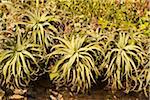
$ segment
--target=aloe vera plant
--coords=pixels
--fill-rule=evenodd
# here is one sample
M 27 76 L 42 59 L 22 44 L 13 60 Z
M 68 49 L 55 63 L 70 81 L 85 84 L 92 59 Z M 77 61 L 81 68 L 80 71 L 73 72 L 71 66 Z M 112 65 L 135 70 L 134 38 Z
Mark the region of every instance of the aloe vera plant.
M 39 3 L 41 1 L 37 0 L 36 2 L 31 2 L 33 3 L 32 6 L 29 6 L 27 3 L 26 6 L 25 5 L 24 10 L 20 10 L 19 13 L 21 14 L 17 17 L 21 20 L 18 20 L 17 24 L 25 25 L 25 30 L 27 30 L 31 36 L 34 43 L 42 45 L 48 47 L 50 46 L 52 41 L 51 36 L 55 36 L 53 35 L 58 34 L 58 29 L 51 23 L 54 22 L 60 22 L 59 18 L 57 17 L 59 16 L 56 16 L 52 15 L 50 11 L 48 10 L 50 10 L 50 6 L 48 2 L 47 0 L 47 2 L 43 4 Z M 44 9 L 42 8 L 45 7 Z
M 115 40 L 109 41 L 108 45 L 107 43 L 108 48 L 105 58 L 105 62 L 102 64 L 103 68 L 107 68 L 105 69 L 107 70 L 105 76 L 107 77 L 104 79 L 108 79 L 113 89 L 114 88 L 118 88 L 120 89 L 124 87 L 123 82 L 124 80 L 125 82 L 126 92 L 130 92 L 128 91 L 133 87 L 129 86 L 129 85 L 131 77 L 133 76 L 137 77 L 138 75 L 139 69 L 141 64 L 142 65 L 144 61 L 144 58 L 145 54 L 141 47 L 135 44 L 130 44 L 129 41 L 131 39 L 129 34 L 125 33 L 119 33 L 117 37 L 119 38 Z M 104 67 L 103 65 L 104 63 Z
M 23 36 L 19 34 L 16 34 L 18 35 L 5 41 L 4 42 L 1 49 L 0 50 L 0 71 L 1 71 L 4 78 L 4 82 L 2 83 L 5 83 L 9 85 L 15 85 L 19 87 L 20 86 L 26 86 L 31 79 L 32 79 L 31 77 L 32 75 L 36 75 L 40 68 L 37 61 L 37 58 L 40 59 L 36 53 L 40 52 L 39 51 L 40 46 L 35 44 L 31 44 L 29 40 L 25 38 L 21 37 Z
M 95 75 L 97 76 L 100 74 L 98 69 L 95 64 L 93 55 L 94 53 L 96 57 L 96 51 L 104 53 L 101 47 L 96 42 L 90 43 L 86 43 L 86 40 L 87 36 L 79 37 L 72 36 L 70 41 L 68 38 L 67 38 L 54 37 L 54 39 L 58 39 L 60 43 L 56 45 L 50 50 L 54 51 L 47 56 L 50 57 L 58 55 L 60 56 L 60 59 L 54 64 L 56 65 L 51 66 L 50 76 L 55 75 L 54 79 L 52 80 L 56 83 L 60 84 L 60 83 L 64 84 L 68 84 L 68 86 L 70 86 L 72 91 L 83 92 L 85 92 L 85 90 L 90 88 L 92 84 L 92 82 L 95 82 Z
M 150 85 L 150 55 L 149 57 L 150 51 L 150 46 L 149 41 L 147 47 L 148 50 L 146 58 L 145 63 L 142 67 L 142 70 L 141 68 L 137 77 L 133 76 L 132 79 L 133 79 L 135 84 L 131 91 L 139 92 L 143 90 L 146 97 L 147 96 L 148 98 L 148 94 L 150 91 L 149 89 Z
M 150 92 L 149 88 L 150 86 L 150 68 L 149 64 L 150 64 L 149 61 L 145 67 L 144 65 L 144 67 L 140 72 L 138 76 L 136 78 L 135 76 L 131 78 L 134 80 L 135 86 L 130 90 L 133 91 L 137 92 L 144 91 L 145 96 L 149 97 L 148 96 L 149 91 Z

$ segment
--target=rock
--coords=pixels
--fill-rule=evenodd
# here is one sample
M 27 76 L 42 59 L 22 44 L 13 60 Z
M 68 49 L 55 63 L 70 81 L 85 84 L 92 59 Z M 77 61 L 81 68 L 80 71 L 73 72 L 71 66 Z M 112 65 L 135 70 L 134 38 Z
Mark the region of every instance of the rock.
M 10 96 L 9 99 L 12 100 L 19 100 L 24 98 L 24 96 L 18 95 L 15 94 L 15 95 Z
M 64 100 L 62 95 L 60 94 L 58 94 L 58 100 Z
M 27 89 L 21 90 L 23 89 L 16 89 L 12 92 L 15 94 L 20 95 L 24 95 L 27 91 Z
M 28 98 L 26 97 L 24 97 L 24 100 L 28 100 Z
M 57 98 L 52 95 L 50 95 L 50 100 L 57 100 Z
M 15 94 L 9 97 L 10 100 L 23 100 L 21 99 L 26 100 L 27 100 L 27 98 L 21 95 L 24 95 L 27 91 L 27 89 L 21 90 L 23 89 L 14 89 L 13 93 Z

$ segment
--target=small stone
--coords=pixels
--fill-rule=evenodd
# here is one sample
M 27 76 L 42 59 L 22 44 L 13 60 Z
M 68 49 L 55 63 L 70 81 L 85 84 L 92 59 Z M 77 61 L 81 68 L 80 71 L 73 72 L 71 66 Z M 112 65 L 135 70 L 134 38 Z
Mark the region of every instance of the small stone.
M 24 97 L 24 100 L 28 100 L 28 98 L 26 97 Z
M 50 100 L 57 100 L 57 98 L 52 95 L 50 95 Z
M 64 100 L 62 95 L 60 94 L 58 94 L 58 99 L 60 100 Z
M 16 89 L 12 92 L 15 94 L 22 95 L 26 93 L 27 91 L 27 89 L 23 90 L 21 89 Z
M 139 98 L 136 98 L 136 100 L 139 100 Z
M 114 95 L 115 96 L 113 96 L 115 100 L 118 98 Z
M 19 100 L 24 98 L 24 96 L 18 95 L 15 94 L 15 95 L 10 96 L 9 99 L 12 100 Z

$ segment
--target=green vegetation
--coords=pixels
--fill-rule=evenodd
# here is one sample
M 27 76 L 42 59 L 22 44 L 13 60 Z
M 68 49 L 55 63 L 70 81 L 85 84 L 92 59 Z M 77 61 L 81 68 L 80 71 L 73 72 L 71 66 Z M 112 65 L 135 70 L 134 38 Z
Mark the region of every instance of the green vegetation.
M 100 75 L 99 72 L 98 68 L 95 66 L 94 57 L 92 56 L 97 56 L 96 51 L 98 52 L 102 52 L 104 55 L 103 51 L 97 42 L 90 42 L 90 43 L 86 41 L 87 36 L 79 37 L 79 34 L 77 37 L 73 36 L 70 39 L 70 40 L 65 37 L 63 38 L 65 39 L 57 37 L 53 39 L 57 39 L 61 42 L 58 44 L 57 44 L 50 49 L 53 51 L 53 52 L 48 55 L 49 57 L 57 55 L 60 55 L 60 58 L 56 64 L 52 66 L 52 70 L 50 74 L 51 75 L 52 73 L 52 75 L 56 73 L 58 74 L 54 80 L 56 80 L 56 83 L 61 84 L 65 83 L 64 84 L 64 85 L 69 84 L 67 85 L 71 86 L 72 91 L 75 90 L 78 92 L 80 91 L 78 90 L 82 90 L 82 92 L 91 87 L 91 83 L 96 81 L 95 80 L 94 77 Z
M 40 75 L 48 70 L 50 78 L 53 82 L 59 86 L 66 86 L 74 92 L 81 93 L 87 92 L 91 88 L 93 84 L 96 84 L 98 77 L 104 76 L 104 81 L 108 81 L 108 85 L 114 90 L 123 89 L 127 93 L 131 91 L 139 92 L 143 90 L 147 97 L 148 89 L 150 82 L 150 12 L 148 9 L 148 2 L 145 0 L 141 0 L 134 2 L 129 2 L 133 0 L 125 0 L 123 3 L 122 0 L 45 0 L 0 0 L 0 79 L 1 85 L 14 86 L 20 87 L 21 86 L 28 86 L 28 83 L 33 79 L 40 77 Z
M 1 68 L 4 78 L 4 82 L 5 80 L 6 84 L 11 83 L 9 84 L 16 83 L 17 86 L 26 84 L 31 80 L 31 76 L 35 74 L 36 74 L 39 69 L 39 66 L 36 58 L 38 57 L 38 51 L 40 50 L 39 48 L 40 46 L 36 44 L 31 44 L 28 40 L 30 39 L 21 38 L 23 37 L 19 35 L 21 34 L 17 34 L 17 36 L 9 38 L 9 40 L 4 40 L 2 46 L 0 58 Z M 34 66 L 32 69 L 32 66 L 35 65 L 35 69 Z M 32 65 L 31 64 L 33 63 L 33 65 Z M 23 80 L 23 84 L 22 82 Z

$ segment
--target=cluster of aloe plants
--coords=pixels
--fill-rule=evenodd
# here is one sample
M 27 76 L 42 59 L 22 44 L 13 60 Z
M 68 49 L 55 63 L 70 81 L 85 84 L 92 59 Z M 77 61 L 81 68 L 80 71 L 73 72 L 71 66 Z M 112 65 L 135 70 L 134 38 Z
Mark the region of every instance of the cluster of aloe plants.
M 1 85 L 12 86 L 27 86 L 32 79 L 34 80 L 40 76 L 44 72 L 49 72 L 50 79 L 59 86 L 68 86 L 72 91 L 79 92 L 86 92 L 95 84 L 99 76 L 104 76 L 104 81 L 108 81 L 108 85 L 110 85 L 112 89 L 124 89 L 127 93 L 131 91 L 140 91 L 144 90 L 145 94 L 147 95 L 148 88 L 150 84 L 150 67 L 149 63 L 150 45 L 150 13 L 146 7 L 141 5 L 146 4 L 146 1 L 130 2 L 123 2 L 119 0 L 99 0 L 31 0 L 1 0 L 0 3 L 0 75 L 1 73 L 0 79 Z
M 50 11 L 50 5 L 48 2 L 44 3 L 40 3 L 40 1 L 13 1 L 9 0 L 11 1 L 1 1 L 0 5 L 1 11 L 1 28 L 0 32 L 1 38 L 0 64 L 1 66 L 0 68 L 3 75 L 3 84 L 14 85 L 19 87 L 20 86 L 26 86 L 32 78 L 36 78 L 39 74 L 38 71 L 43 70 L 41 64 L 44 60 L 44 57 L 46 53 L 46 49 L 52 46 L 53 42 L 51 36 L 53 36 L 58 33 L 57 30 L 51 22 L 56 23 L 54 22 L 59 22 L 59 21 L 56 16 L 52 15 L 49 11 Z

